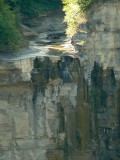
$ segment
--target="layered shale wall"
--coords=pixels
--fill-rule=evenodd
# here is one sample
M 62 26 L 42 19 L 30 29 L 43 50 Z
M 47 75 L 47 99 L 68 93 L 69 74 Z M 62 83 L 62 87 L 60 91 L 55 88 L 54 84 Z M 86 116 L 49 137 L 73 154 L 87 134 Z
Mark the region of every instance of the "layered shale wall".
M 119 45 L 120 37 L 120 23 L 119 19 L 120 13 L 120 1 L 109 1 L 106 3 L 99 3 L 91 10 L 90 15 L 80 26 L 80 31 L 72 38 L 72 42 L 78 54 L 74 56 L 41 56 L 34 58 L 29 58 L 18 60 L 8 60 L 0 62 L 0 160 L 120 160 L 120 83 L 119 85 L 120 77 Z

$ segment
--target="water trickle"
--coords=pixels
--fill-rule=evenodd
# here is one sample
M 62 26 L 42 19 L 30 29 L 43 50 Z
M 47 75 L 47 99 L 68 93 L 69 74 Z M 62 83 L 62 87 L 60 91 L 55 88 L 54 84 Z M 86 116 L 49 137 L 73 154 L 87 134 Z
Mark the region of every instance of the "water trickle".
M 68 67 L 64 67 L 66 68 L 64 69 L 62 77 L 63 77 L 63 83 L 71 83 L 73 80 L 72 76 L 68 70 Z

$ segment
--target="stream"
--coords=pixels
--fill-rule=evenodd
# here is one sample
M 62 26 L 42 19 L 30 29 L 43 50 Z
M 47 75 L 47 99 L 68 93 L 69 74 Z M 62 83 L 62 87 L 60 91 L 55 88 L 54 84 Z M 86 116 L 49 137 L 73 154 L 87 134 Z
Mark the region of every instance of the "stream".
M 38 57 L 44 56 L 48 56 L 52 57 L 56 56 L 73 55 L 74 53 L 74 48 L 71 44 L 70 40 L 66 38 L 65 32 L 61 31 L 57 32 L 53 31 L 55 32 L 50 32 L 40 33 L 38 37 L 34 40 L 31 40 L 30 39 L 28 48 L 25 48 L 18 52 L 13 54 L 6 55 L 2 55 L 0 56 L 0 60 L 14 61 L 19 60 L 25 59 L 33 57 L 35 57 L 40 56 Z

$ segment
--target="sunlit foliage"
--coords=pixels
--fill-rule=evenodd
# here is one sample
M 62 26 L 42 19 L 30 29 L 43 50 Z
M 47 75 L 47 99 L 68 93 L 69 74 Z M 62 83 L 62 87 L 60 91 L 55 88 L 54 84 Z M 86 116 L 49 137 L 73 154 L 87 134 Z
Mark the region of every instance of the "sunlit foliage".
M 77 31 L 79 24 L 79 20 L 81 16 L 84 16 L 86 11 L 93 5 L 96 0 L 62 0 L 64 6 L 63 11 L 65 11 L 66 16 L 65 17 L 65 22 L 67 22 L 68 26 L 67 31 L 67 35 L 70 36 L 76 32 L 74 31 Z

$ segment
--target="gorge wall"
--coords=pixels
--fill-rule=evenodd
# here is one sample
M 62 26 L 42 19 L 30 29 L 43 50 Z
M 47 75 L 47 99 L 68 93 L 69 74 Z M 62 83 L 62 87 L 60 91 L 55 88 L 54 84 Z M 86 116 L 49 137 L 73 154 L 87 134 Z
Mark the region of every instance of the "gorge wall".
M 104 2 L 99 1 L 98 4 L 95 4 L 88 14 L 88 17 L 80 22 L 79 31 L 72 37 L 71 42 L 75 47 L 77 54 L 80 58 L 81 64 L 83 68 L 84 77 L 89 87 L 89 96 L 90 100 L 89 103 L 89 107 L 91 111 L 91 121 L 92 127 L 91 134 L 93 141 L 93 145 L 89 148 L 94 148 L 92 153 L 97 157 L 92 159 L 107 159 L 105 160 L 112 159 L 119 159 L 119 150 L 120 144 L 119 125 L 120 127 L 119 121 L 120 117 L 119 108 L 119 101 L 120 97 L 119 93 L 120 83 L 119 85 L 120 75 L 120 55 L 119 50 L 120 32 L 119 34 L 120 28 L 120 24 L 119 17 L 120 13 L 119 9 L 120 7 L 120 3 L 118 0 L 114 1 L 108 1 L 103 3 Z M 98 150 L 94 149 L 98 147 Z
M 77 84 L 78 74 L 80 67 L 79 60 L 71 57 L 52 57 L 51 59 L 48 57 L 41 57 L 37 58 L 34 58 L 17 61 L 8 62 L 1 62 L 0 75 L 1 75 L 0 84 L 1 84 L 0 89 L 0 140 L 0 159 L 6 160 L 32 160 L 34 159 L 39 160 L 39 159 L 43 160 L 50 159 L 48 160 L 64 159 L 65 156 L 64 151 L 68 148 L 65 144 L 66 134 L 67 129 L 70 132 L 68 137 L 69 141 L 74 141 L 75 129 L 75 112 L 77 92 Z M 68 122 L 68 128 L 65 127 Z
M 91 10 L 89 19 L 80 25 L 80 32 L 76 33 L 71 42 L 75 47 L 77 54 L 73 56 L 40 56 L 33 58 L 29 58 L 18 60 L 12 60 L 0 61 L 0 160 L 120 160 L 120 87 L 119 83 L 120 77 L 119 73 L 120 68 L 119 53 L 119 43 L 120 37 L 119 33 L 120 29 L 119 21 L 120 9 L 120 1 L 110 1 L 106 3 L 99 3 Z

